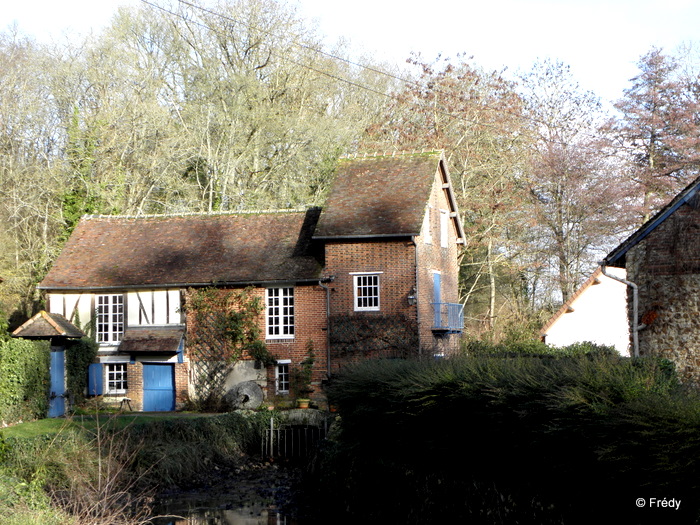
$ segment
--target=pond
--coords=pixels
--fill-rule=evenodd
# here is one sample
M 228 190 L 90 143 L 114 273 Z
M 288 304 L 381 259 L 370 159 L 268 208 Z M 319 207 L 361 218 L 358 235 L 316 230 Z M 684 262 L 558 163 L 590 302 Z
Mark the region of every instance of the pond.
M 238 506 L 222 500 L 203 500 L 197 501 L 191 500 L 185 501 L 172 502 L 170 508 L 160 507 L 156 510 L 162 517 L 157 518 L 152 521 L 153 525 L 300 525 L 297 520 L 268 505 L 256 504 Z
M 151 522 L 155 525 L 284 525 L 300 525 L 295 516 L 297 493 L 296 487 L 301 472 L 293 467 L 274 465 L 260 465 L 255 468 L 249 468 L 239 471 L 207 488 L 184 491 L 177 490 L 157 496 L 152 515 L 159 516 Z

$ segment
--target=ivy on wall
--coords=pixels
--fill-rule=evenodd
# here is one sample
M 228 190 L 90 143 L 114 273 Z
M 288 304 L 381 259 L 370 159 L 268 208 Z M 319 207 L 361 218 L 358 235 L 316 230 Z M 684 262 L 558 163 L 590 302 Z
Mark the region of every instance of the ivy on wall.
M 188 289 L 185 310 L 188 316 L 188 350 L 190 359 L 193 363 L 195 402 L 198 408 L 217 409 L 223 397 L 225 381 L 234 364 L 247 353 L 257 359 L 265 353 L 261 330 L 257 320 L 263 309 L 263 304 L 259 296 L 255 296 L 251 288 L 237 289 L 202 288 L 203 289 Z
M 7 423 L 17 422 L 21 420 L 31 420 L 46 417 L 48 409 L 48 396 L 50 381 L 50 345 L 48 341 L 32 341 L 21 339 L 13 339 L 0 342 L 0 421 Z
M 355 356 L 370 357 L 407 357 L 417 354 L 419 346 L 418 328 L 415 320 L 403 315 L 336 315 L 330 317 L 330 341 L 333 352 L 340 357 L 351 357 Z
M 98 348 L 98 344 L 93 340 L 89 338 L 81 338 L 80 340 L 72 341 L 67 344 L 66 349 L 66 376 L 67 390 L 73 396 L 74 402 L 78 404 L 82 402 L 88 385 L 88 367 L 94 360 L 97 354 Z

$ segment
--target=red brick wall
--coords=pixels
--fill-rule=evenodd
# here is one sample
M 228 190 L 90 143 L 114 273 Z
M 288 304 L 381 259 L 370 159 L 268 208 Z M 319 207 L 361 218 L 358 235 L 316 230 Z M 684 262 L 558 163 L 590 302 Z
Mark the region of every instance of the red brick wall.
M 127 396 L 131 399 L 130 403 L 133 410 L 138 411 L 143 411 L 143 370 L 142 363 L 137 362 L 132 364 L 130 362 L 127 366 L 127 377 L 128 387 Z
M 440 229 L 440 210 L 449 210 L 446 190 L 442 188 L 443 176 L 439 170 L 436 175 L 427 210 L 430 215 L 429 225 L 431 232 L 431 242 L 426 244 L 424 231 L 416 239 L 416 246 L 418 257 L 417 289 L 419 300 L 419 329 L 421 345 L 426 351 L 434 350 L 436 351 L 457 349 L 459 335 L 451 335 L 444 338 L 436 338 L 431 329 L 433 323 L 434 313 L 431 304 L 434 300 L 433 293 L 433 275 L 435 271 L 439 271 L 441 275 L 441 301 L 449 303 L 459 303 L 458 276 L 459 272 L 458 259 L 457 231 L 452 220 L 449 221 L 447 249 L 441 246 Z
M 334 277 L 333 282 L 329 285 L 331 289 L 330 310 L 332 318 L 347 317 L 346 322 L 354 322 L 361 323 L 374 318 L 380 327 L 391 326 L 398 329 L 398 336 L 404 336 L 403 330 L 412 330 L 416 320 L 416 307 L 408 304 L 408 296 L 415 285 L 416 268 L 415 263 L 415 246 L 410 238 L 391 240 L 382 239 L 345 242 L 335 241 L 326 243 L 326 260 L 325 275 Z M 379 271 L 380 299 L 380 309 L 376 311 L 355 311 L 354 282 L 353 278 L 355 273 L 373 273 Z M 335 372 L 350 362 L 369 357 L 384 355 L 393 355 L 397 350 L 389 343 L 386 350 L 381 350 L 382 342 L 368 332 L 367 337 L 373 342 L 358 351 L 347 352 L 337 344 L 331 350 L 331 370 Z M 374 350 L 366 350 L 373 345 L 378 345 Z M 409 351 L 418 353 L 417 347 Z M 402 319 L 408 320 L 399 327 Z
M 293 339 L 264 339 L 268 349 L 276 359 L 283 360 L 289 359 L 293 368 L 307 358 L 309 346 L 312 345 L 315 356 L 312 377 L 312 385 L 316 392 L 321 392 L 321 382 L 327 378 L 327 366 L 326 293 L 324 289 L 318 285 L 300 285 L 294 287 L 295 334 Z M 267 372 L 268 382 L 266 390 L 268 395 L 275 395 L 275 366 L 268 368 Z M 264 308 L 258 319 L 258 325 L 263 336 L 265 336 L 266 320 L 266 312 Z M 254 295 L 260 298 L 263 305 L 265 300 L 265 288 L 260 287 L 253 290 Z M 187 312 L 188 331 L 194 329 L 193 316 L 192 312 Z M 228 291 L 222 288 L 222 293 Z
M 329 242 L 326 246 L 326 265 L 324 273 L 335 278 L 331 285 L 331 315 L 341 314 L 358 315 L 372 315 L 373 312 L 354 312 L 353 273 L 363 273 L 380 272 L 380 314 L 403 314 L 415 317 L 415 308 L 409 307 L 407 298 L 411 289 L 415 284 L 415 246 L 409 238 L 402 240 L 371 240 L 359 242 Z
M 130 398 L 131 408 L 135 411 L 143 411 L 143 363 L 139 361 L 127 364 L 127 372 L 128 390 L 126 396 Z M 188 378 L 189 364 L 185 362 L 183 363 L 171 363 L 174 365 L 175 393 L 175 399 L 176 409 L 182 409 L 187 399 L 188 393 Z

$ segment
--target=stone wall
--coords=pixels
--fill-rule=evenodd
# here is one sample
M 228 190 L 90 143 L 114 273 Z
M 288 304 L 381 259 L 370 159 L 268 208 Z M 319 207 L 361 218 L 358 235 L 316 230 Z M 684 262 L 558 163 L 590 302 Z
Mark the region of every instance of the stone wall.
M 700 246 L 697 235 L 700 231 L 700 213 L 686 204 L 659 226 L 646 238 L 627 252 L 627 279 L 638 285 L 639 321 L 642 326 L 639 332 L 639 351 L 641 356 L 656 355 L 672 360 L 682 380 L 686 382 L 700 383 Z M 628 290 L 628 312 L 632 328 L 632 295 Z

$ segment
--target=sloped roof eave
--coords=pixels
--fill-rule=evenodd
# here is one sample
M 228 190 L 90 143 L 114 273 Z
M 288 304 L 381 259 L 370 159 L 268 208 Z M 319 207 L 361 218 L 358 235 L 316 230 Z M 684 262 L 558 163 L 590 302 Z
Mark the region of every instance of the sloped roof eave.
M 684 204 L 688 203 L 692 200 L 697 198 L 698 192 L 700 188 L 700 177 L 698 177 L 679 193 L 665 206 L 606 256 L 601 262 L 601 266 L 610 266 L 624 268 L 626 264 L 626 253 L 644 239 Z
M 573 304 L 589 287 L 593 285 L 600 276 L 603 275 L 601 267 L 599 265 L 593 273 L 574 293 L 567 301 L 562 304 L 562 305 L 542 328 L 540 331 L 540 337 L 546 336 L 549 330 L 559 319 L 563 315 L 571 308 Z
M 71 286 L 38 286 L 38 289 L 49 291 L 75 291 L 86 292 L 91 291 L 96 292 L 98 291 L 135 290 L 173 289 L 211 287 L 232 287 L 259 286 L 263 287 L 292 282 L 299 284 L 314 284 L 324 279 L 319 272 L 319 277 L 297 279 L 293 278 L 270 280 L 221 281 L 211 282 L 183 283 L 150 284 L 138 285 L 132 285 L 128 284 L 111 286 L 85 286 L 81 287 Z

